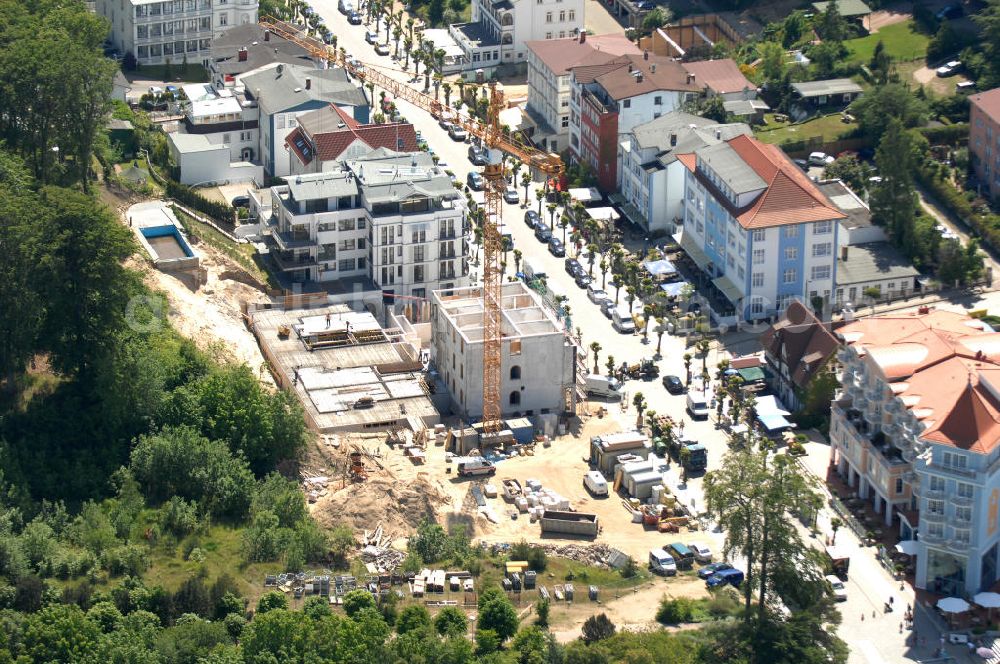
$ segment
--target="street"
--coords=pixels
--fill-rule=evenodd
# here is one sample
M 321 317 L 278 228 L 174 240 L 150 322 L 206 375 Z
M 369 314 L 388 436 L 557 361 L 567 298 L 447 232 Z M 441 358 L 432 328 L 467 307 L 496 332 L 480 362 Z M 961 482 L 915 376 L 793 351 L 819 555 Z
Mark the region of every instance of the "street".
M 838 530 L 837 543 L 854 550 L 847 587 L 848 600 L 840 605 L 843 621 L 838 632 L 851 648 L 849 663 L 858 664 L 893 663 L 928 657 L 937 645 L 938 634 L 918 610 L 917 629 L 923 629 L 928 647 L 908 650 L 904 640 L 910 633 L 899 628 L 906 605 L 914 606 L 914 595 L 908 586 L 902 590 L 875 558 L 874 548 L 863 548 L 848 528 Z M 656 353 L 656 335 L 652 333 L 646 343 L 640 334 L 624 335 L 615 331 L 610 322 L 564 270 L 564 259 L 553 256 L 523 221 L 525 207 L 504 203 L 502 233 L 509 233 L 525 259 L 547 274 L 549 285 L 568 298 L 574 335 L 581 330 L 581 350 L 588 354 L 588 367 L 595 365 L 589 345 L 596 340 L 602 347 L 597 362 L 598 372 L 602 373 L 609 354 L 614 356 L 616 364 L 637 362 Z M 641 390 L 651 411 L 672 416 L 684 425 L 684 438 L 700 441 L 708 448 L 708 470 L 717 469 L 727 449 L 725 434 L 716 428 L 712 419 L 695 423 L 685 414 L 685 397 L 669 395 L 659 381 L 628 381 L 625 386 L 626 398 L 619 404 L 605 404 L 624 429 L 635 427 L 636 415 L 631 399 Z M 337 10 L 335 0 L 314 0 L 313 7 L 338 37 L 338 45 L 367 65 L 382 65 L 387 75 L 405 84 L 412 76 L 388 57 L 375 55 L 373 46 L 364 41 L 366 26 L 351 26 Z M 453 141 L 429 114 L 398 98 L 396 107 L 422 134 L 443 163 L 464 184 L 469 171 L 480 170 L 467 159 L 467 143 Z M 664 335 L 659 360 L 660 376 L 672 374 L 685 378 L 684 355 L 687 351 L 683 337 Z M 809 443 L 809 456 L 802 460 L 817 477 L 824 477 L 830 449 L 822 443 Z M 696 512 L 702 511 L 702 477 L 692 477 L 685 488 L 673 487 L 688 503 L 694 502 Z M 824 510 L 818 521 L 820 536 L 814 540 L 807 531 L 804 535 L 814 546 L 822 548 L 824 537 L 831 532 L 829 510 Z M 730 354 L 715 343 L 704 363 L 712 373 L 718 360 Z M 745 335 L 739 352 L 755 349 L 752 335 Z M 532 183 L 527 200 L 533 209 L 538 209 L 534 191 L 539 183 Z M 691 372 L 698 376 L 702 370 L 702 359 L 695 357 Z M 720 550 L 722 534 L 712 533 L 711 547 Z M 897 610 L 886 615 L 882 609 L 891 596 Z M 514 274 L 513 256 L 508 256 L 507 274 Z M 562 240 L 564 231 L 556 225 L 554 235 Z M 549 212 L 543 205 L 542 220 L 549 222 Z M 602 279 L 595 263 L 595 282 L 599 285 Z M 673 478 L 677 479 L 676 466 L 670 470 Z M 572 256 L 575 249 L 567 247 L 567 255 Z M 422 90 L 422 80 L 412 86 Z M 524 195 L 523 187 L 517 186 L 519 194 Z M 567 228 L 566 239 L 573 231 Z

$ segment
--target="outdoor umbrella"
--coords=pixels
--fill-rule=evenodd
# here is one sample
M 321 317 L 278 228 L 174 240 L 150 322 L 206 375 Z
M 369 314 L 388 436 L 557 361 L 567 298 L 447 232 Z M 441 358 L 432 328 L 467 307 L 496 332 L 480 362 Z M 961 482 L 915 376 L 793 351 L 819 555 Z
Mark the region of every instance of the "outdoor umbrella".
M 976 654 L 980 657 L 984 659 L 989 659 L 995 656 L 995 653 L 990 649 L 985 647 L 981 647 L 976 650 Z
M 1000 607 L 1000 594 L 993 592 L 983 592 L 976 594 L 973 598 L 973 602 L 981 607 L 990 609 Z
M 895 546 L 895 550 L 906 555 L 915 555 L 918 550 L 918 542 L 914 540 L 905 540 L 898 542 Z
M 960 598 L 954 597 L 947 597 L 938 601 L 936 607 L 945 613 L 962 613 L 969 610 L 970 606 L 968 602 Z

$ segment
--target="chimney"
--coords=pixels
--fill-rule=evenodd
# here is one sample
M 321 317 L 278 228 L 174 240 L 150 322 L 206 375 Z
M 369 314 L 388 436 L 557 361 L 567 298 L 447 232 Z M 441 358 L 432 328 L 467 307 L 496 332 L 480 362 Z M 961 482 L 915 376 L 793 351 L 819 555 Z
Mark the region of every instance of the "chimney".
M 848 253 L 849 247 L 848 245 L 844 245 L 841 249 L 841 260 L 845 262 L 848 260 Z
M 716 140 L 721 140 L 721 138 L 722 134 L 721 129 L 716 129 L 715 132 L 715 136 Z
M 586 32 L 585 30 L 581 30 L 579 34 L 579 43 L 585 43 L 586 39 Z
M 644 50 L 643 52 L 643 56 L 644 60 L 648 60 L 649 58 L 649 54 L 648 50 Z
M 238 51 L 238 61 L 243 62 L 247 61 L 248 57 L 248 50 L 244 47 Z
M 692 73 L 688 73 L 687 76 L 687 84 L 693 84 L 695 81 L 696 76 Z
M 305 87 L 306 91 L 311 89 L 311 79 L 312 78 L 308 77 L 305 80 Z
M 644 78 L 642 73 L 638 72 L 636 76 L 636 79 L 637 83 L 642 83 Z
M 633 70 L 633 65 L 630 63 L 628 66 L 628 71 L 630 74 Z
M 677 140 L 677 136 L 675 132 L 670 132 L 670 146 L 675 148 Z
M 270 41 L 270 30 L 265 30 L 264 33 L 264 41 L 266 42 Z

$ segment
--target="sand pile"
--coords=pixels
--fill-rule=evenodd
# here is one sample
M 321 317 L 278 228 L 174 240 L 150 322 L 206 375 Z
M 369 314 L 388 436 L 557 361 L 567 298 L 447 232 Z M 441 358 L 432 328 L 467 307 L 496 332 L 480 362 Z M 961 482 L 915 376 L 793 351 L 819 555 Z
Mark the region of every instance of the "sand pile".
M 451 499 L 427 473 L 421 472 L 412 480 L 403 482 L 387 477 L 372 476 L 365 482 L 351 484 L 322 498 L 314 507 L 313 515 L 321 525 L 328 528 L 340 523 L 344 523 L 358 530 L 373 529 L 381 522 L 386 531 L 398 536 L 413 533 L 424 517 L 434 519 L 438 511 L 450 505 Z

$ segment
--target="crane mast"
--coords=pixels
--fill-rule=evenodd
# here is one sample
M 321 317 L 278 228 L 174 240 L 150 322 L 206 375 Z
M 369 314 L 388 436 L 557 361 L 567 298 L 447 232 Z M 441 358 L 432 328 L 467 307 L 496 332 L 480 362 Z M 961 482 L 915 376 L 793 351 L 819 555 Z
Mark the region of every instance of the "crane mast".
M 482 424 L 484 433 L 495 433 L 501 429 L 502 339 L 502 243 L 501 234 L 503 194 L 506 187 L 503 170 L 503 153 L 511 154 L 526 165 L 543 173 L 545 177 L 560 176 L 566 169 L 559 155 L 544 152 L 504 135 L 498 116 L 506 102 L 495 82 L 488 83 L 489 99 L 486 121 L 482 122 L 466 113 L 461 113 L 444 105 L 435 98 L 398 81 L 374 67 L 349 58 L 343 49 L 338 51 L 308 33 L 304 28 L 269 16 L 260 17 L 259 24 L 265 29 L 304 48 L 315 58 L 340 66 L 357 79 L 374 85 L 438 117 L 446 111 L 452 114 L 454 122 L 481 141 L 487 153 L 487 163 L 484 169 L 484 207 L 483 246 L 484 264 L 482 290 L 483 294 L 483 325 L 484 335 Z

